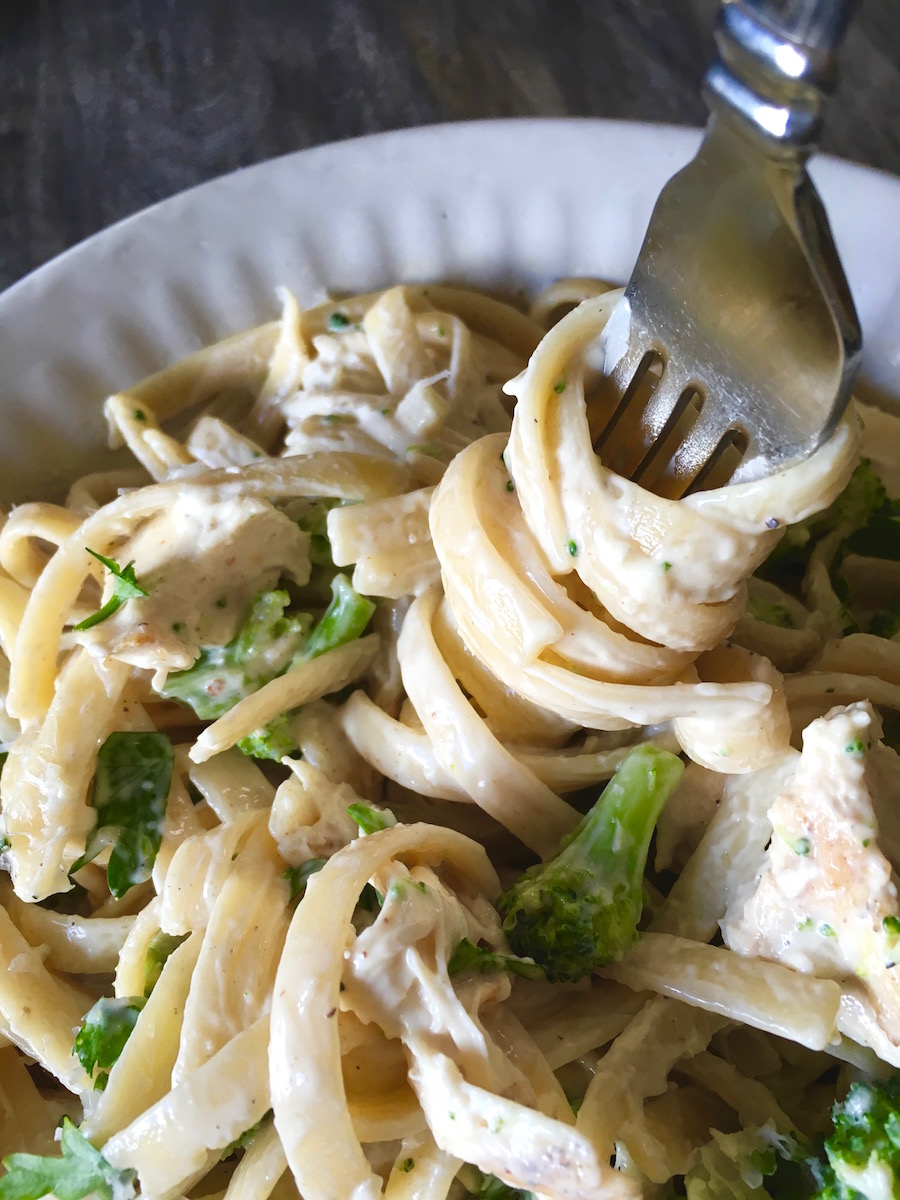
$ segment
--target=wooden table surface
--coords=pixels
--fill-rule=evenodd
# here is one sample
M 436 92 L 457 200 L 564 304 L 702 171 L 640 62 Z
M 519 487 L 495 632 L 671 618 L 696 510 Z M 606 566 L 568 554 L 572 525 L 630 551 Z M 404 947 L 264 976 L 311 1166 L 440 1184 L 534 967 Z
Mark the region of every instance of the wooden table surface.
M 277 154 L 374 131 L 483 117 L 584 115 L 694 124 L 705 118 L 697 87 L 712 50 L 711 30 L 718 0 L 0 0 L 0 288 L 105 225 L 186 187 Z M 900 4 L 895 0 L 865 0 L 843 50 L 841 85 L 830 113 L 824 149 L 900 175 Z

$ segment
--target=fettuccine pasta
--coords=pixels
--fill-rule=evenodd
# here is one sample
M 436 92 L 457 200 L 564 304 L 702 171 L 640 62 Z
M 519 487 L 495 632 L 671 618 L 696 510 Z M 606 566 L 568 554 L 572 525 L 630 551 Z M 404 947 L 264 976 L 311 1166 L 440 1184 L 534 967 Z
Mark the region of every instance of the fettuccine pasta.
M 620 293 L 597 281 L 571 279 L 538 296 L 531 315 L 483 294 L 442 286 L 399 286 L 302 311 L 286 291 L 280 320 L 211 347 L 106 401 L 110 437 L 137 465 L 75 481 L 64 502 L 26 503 L 0 516 L 0 865 L 0 1151 L 9 1157 L 0 1197 L 50 1194 L 78 1157 L 84 1195 L 326 1200 L 484 1200 L 749 1197 L 758 1149 L 811 1143 L 851 1081 L 900 1068 L 900 1003 L 890 950 L 900 931 L 896 747 L 900 685 L 897 555 L 888 548 L 900 420 L 854 406 L 812 458 L 752 483 L 685 492 L 661 476 L 636 483 L 615 474 L 593 448 L 603 413 L 604 332 Z M 637 907 L 641 930 L 581 972 L 521 951 L 509 915 L 514 880 L 571 840 L 606 781 L 623 788 L 641 754 L 672 771 Z M 747 1190 L 718 1190 L 713 1163 L 727 1156 Z

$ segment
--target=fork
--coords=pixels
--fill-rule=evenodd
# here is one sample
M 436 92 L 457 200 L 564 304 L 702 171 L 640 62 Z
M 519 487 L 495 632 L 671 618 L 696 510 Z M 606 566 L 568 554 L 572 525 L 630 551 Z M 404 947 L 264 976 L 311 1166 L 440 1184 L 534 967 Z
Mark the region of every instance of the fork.
M 849 0 L 725 0 L 715 33 L 719 53 L 703 82 L 710 118 L 697 157 L 662 188 L 637 263 L 604 335 L 606 403 L 591 416 L 595 449 L 614 471 L 669 497 L 769 474 L 811 454 L 834 429 L 847 403 L 862 351 L 859 323 L 821 201 L 804 167 L 820 133 L 824 101 L 835 80 L 835 54 L 856 3 Z

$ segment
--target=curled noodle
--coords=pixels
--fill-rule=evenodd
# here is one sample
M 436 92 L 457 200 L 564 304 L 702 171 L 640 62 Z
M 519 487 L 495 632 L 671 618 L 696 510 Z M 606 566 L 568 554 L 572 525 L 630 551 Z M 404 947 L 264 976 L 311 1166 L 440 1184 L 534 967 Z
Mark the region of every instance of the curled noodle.
M 834 498 L 844 487 L 858 455 L 854 415 L 848 415 L 830 440 L 812 458 L 773 477 L 672 500 L 660 497 L 608 470 L 594 453 L 584 397 L 589 365 L 619 292 L 584 301 L 547 334 L 524 372 L 508 388 L 518 398 L 507 450 L 501 437 L 482 439 L 456 456 L 432 499 L 431 529 L 448 603 L 464 642 L 511 690 L 576 723 L 605 730 L 672 720 L 682 746 L 695 760 L 725 772 L 741 772 L 771 761 L 787 741 L 788 721 L 777 674 L 750 654 L 707 654 L 731 632 L 746 604 L 746 579 L 777 543 L 780 528 Z

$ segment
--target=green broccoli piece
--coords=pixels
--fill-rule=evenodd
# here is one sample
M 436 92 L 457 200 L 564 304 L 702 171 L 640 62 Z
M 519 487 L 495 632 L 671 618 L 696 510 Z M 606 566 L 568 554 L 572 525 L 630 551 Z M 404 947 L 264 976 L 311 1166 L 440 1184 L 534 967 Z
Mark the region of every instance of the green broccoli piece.
M 468 1195 L 478 1200 L 535 1200 L 533 1193 L 515 1188 L 491 1174 L 487 1174 L 471 1164 L 465 1164 L 457 1177 Z
M 270 1109 L 252 1126 L 246 1130 L 237 1138 L 222 1150 L 219 1161 L 228 1161 L 241 1151 L 246 1150 L 253 1142 L 256 1136 L 271 1118 L 272 1110 Z
M 293 754 L 299 747 L 293 732 L 291 714 L 285 713 L 275 718 L 267 724 L 238 741 L 237 746 L 247 756 L 259 759 L 278 761 Z
M 818 1186 L 813 1200 L 863 1200 L 900 1197 L 900 1074 L 882 1082 L 859 1082 L 852 1084 L 845 1100 L 835 1104 L 832 1110 L 833 1134 L 824 1143 L 825 1158 L 807 1160 Z
M 900 632 L 900 603 L 889 607 L 875 614 L 870 621 L 868 631 L 871 634 L 890 639 Z
M 255 597 L 248 616 L 233 639 L 225 645 L 201 647 L 197 661 L 188 670 L 170 673 L 160 693 L 165 698 L 177 700 L 190 706 L 201 719 L 212 720 L 221 716 L 243 698 L 286 671 L 305 646 L 313 618 L 306 613 L 284 615 L 290 599 L 286 590 L 262 592 Z
M 281 590 L 260 593 L 254 600 L 247 618 L 233 639 L 225 645 L 201 647 L 197 661 L 188 670 L 170 673 L 160 695 L 189 705 L 202 720 L 213 720 L 224 714 L 240 700 L 300 663 L 311 660 L 360 636 L 371 618 L 375 605 L 355 591 L 346 576 L 338 573 L 331 582 L 332 599 L 317 623 L 309 613 L 284 613 L 290 601 L 287 591 Z M 284 726 L 273 733 L 258 731 L 252 735 L 250 745 L 262 745 L 276 737 L 284 743 Z
M 763 1127 L 751 1127 L 726 1135 L 713 1128 L 711 1140 L 699 1149 L 697 1160 L 684 1177 L 685 1194 L 689 1200 L 770 1200 L 774 1197 L 795 1200 L 808 1195 L 810 1182 L 804 1174 L 805 1145 L 793 1137 L 781 1135 L 770 1124 Z
M 363 633 L 375 610 L 375 604 L 357 592 L 344 574 L 337 574 L 331 582 L 332 600 L 310 634 L 302 655 L 304 660 L 313 659 L 331 650 L 355 640 Z
M 481 974 L 497 971 L 504 971 L 527 978 L 541 980 L 545 978 L 544 969 L 531 960 L 496 952 L 477 945 L 467 938 L 462 938 L 447 963 L 448 973 L 451 977 L 466 972 Z
M 847 536 L 852 531 L 862 528 L 876 512 L 884 506 L 888 499 L 885 487 L 867 459 L 861 459 L 843 491 L 827 509 L 809 520 L 817 538 L 829 532 L 840 531 Z
M 347 807 L 347 812 L 357 824 L 363 834 L 368 835 L 392 827 L 398 823 L 396 817 L 391 810 L 384 808 L 379 808 L 360 802 L 356 802 Z
M 325 498 L 323 499 L 310 499 L 299 502 L 292 508 L 293 518 L 299 527 L 310 534 L 310 560 L 314 566 L 335 569 L 331 549 L 330 540 L 327 533 L 327 514 L 332 508 L 341 506 L 343 502 L 337 498 Z
M 545 969 L 548 980 L 575 982 L 604 964 L 621 959 L 637 937 L 637 926 L 643 908 L 642 881 L 650 841 L 661 809 L 681 776 L 683 765 L 676 756 L 651 745 L 641 745 L 630 751 L 596 802 L 551 860 L 532 867 L 507 891 L 499 895 L 498 904 L 508 942 L 518 956 L 531 958 Z
M 795 628 L 795 623 L 789 611 L 783 605 L 772 603 L 755 594 L 748 597 L 748 611 L 752 617 L 761 622 L 783 628 Z
M 788 591 L 798 593 L 813 550 L 820 540 L 828 535 L 837 534 L 831 571 L 836 571 L 846 550 L 852 548 L 853 535 L 867 526 L 876 514 L 882 512 L 889 503 L 884 486 L 868 461 L 863 458 L 855 469 L 845 489 L 828 508 L 808 519 L 788 527 L 782 539 L 757 572 L 760 577 L 772 581 Z

